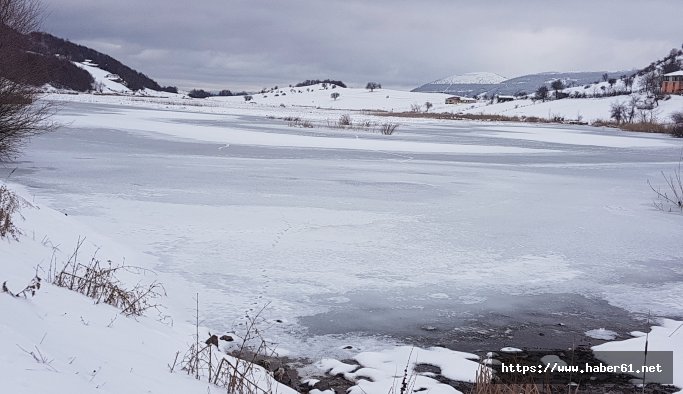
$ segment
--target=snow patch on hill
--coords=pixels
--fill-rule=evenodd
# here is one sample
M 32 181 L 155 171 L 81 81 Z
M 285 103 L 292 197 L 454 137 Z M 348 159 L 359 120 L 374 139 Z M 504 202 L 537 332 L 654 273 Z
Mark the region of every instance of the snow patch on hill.
M 88 62 L 79 63 L 74 61 L 75 65 L 89 72 L 94 80 L 94 88 L 101 93 L 131 93 L 131 90 L 126 87 L 118 76 L 100 68 L 96 64 Z
M 508 79 L 507 78 L 495 73 L 485 72 L 472 72 L 470 73 L 458 74 L 431 82 L 433 84 L 498 84 Z

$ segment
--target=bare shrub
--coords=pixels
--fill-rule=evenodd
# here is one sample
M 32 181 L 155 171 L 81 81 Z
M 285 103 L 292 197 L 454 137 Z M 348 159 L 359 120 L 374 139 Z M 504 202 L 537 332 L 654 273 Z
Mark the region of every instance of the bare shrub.
M 647 182 L 650 187 L 656 195 L 656 199 L 653 204 L 659 210 L 669 212 L 676 210 L 683 212 L 683 180 L 681 170 L 681 164 L 683 161 L 683 156 L 682 156 L 677 166 L 671 174 L 665 174 L 662 170 L 661 175 L 665 182 L 663 189 L 660 187 L 655 188 L 649 180 Z
M 641 132 L 652 133 L 670 133 L 670 128 L 666 125 L 655 122 L 643 122 L 623 123 L 619 123 L 608 121 L 601 120 L 597 120 L 592 123 L 593 126 L 600 127 L 611 127 L 618 128 L 625 131 Z
M 3 282 L 2 287 L 2 292 L 7 293 L 14 297 L 21 297 L 28 298 L 28 295 L 35 296 L 36 292 L 40 289 L 42 279 L 36 275 L 29 283 L 24 289 L 17 293 L 12 293 L 7 286 L 7 281 Z
M 392 135 L 394 132 L 399 126 L 399 124 L 395 123 L 385 123 L 380 126 L 380 130 L 381 134 L 386 135 Z
M 301 118 L 297 117 L 285 117 L 284 120 L 288 122 L 288 126 L 293 127 L 313 128 L 314 127 L 313 123 L 309 120 L 302 120 Z
M 25 206 L 29 206 L 30 204 L 10 190 L 4 185 L 0 185 L 0 238 L 10 238 L 17 240 L 20 235 L 22 235 L 21 231 L 17 228 L 13 220 L 13 215 L 18 214 L 20 209 Z
M 40 99 L 40 90 L 30 83 L 35 80 L 35 76 L 39 71 L 36 64 L 27 64 L 26 59 L 27 49 L 22 36 L 37 29 L 41 22 L 42 6 L 38 0 L 0 0 L 0 160 L 10 159 L 17 154 L 22 144 L 31 136 L 54 129 L 55 125 L 48 121 L 53 112 L 53 105 Z
M 173 365 L 169 365 L 172 372 L 178 364 L 183 371 L 199 380 L 206 379 L 210 383 L 226 389 L 230 393 L 265 394 L 273 393 L 271 377 L 281 382 L 284 372 L 281 367 L 275 371 L 269 371 L 266 359 L 273 357 L 275 353 L 263 336 L 258 327 L 264 307 L 254 316 L 246 316 L 247 320 L 246 331 L 242 337 L 237 349 L 230 354 L 220 349 L 219 339 L 225 339 L 209 333 L 209 338 L 202 343 L 196 338 L 180 361 L 177 360 L 179 353 L 177 353 Z M 197 337 L 199 331 L 197 317 Z
M 671 135 L 678 138 L 683 138 L 683 112 L 676 112 L 671 115 L 671 118 L 673 122 L 673 123 L 671 127 Z
M 418 104 L 412 104 L 409 112 L 418 113 L 422 112 L 422 106 Z
M 372 121 L 368 120 L 364 120 L 356 124 L 356 128 L 358 129 L 362 129 L 369 130 L 373 128 L 374 124 Z
M 98 303 L 105 303 L 121 309 L 121 313 L 127 316 L 142 316 L 147 310 L 154 309 L 160 311 L 161 305 L 154 301 L 166 294 L 163 285 L 156 281 L 144 285 L 139 283 L 129 289 L 118 279 L 118 274 L 125 272 L 138 274 L 145 271 L 141 268 L 124 265 L 113 265 L 110 260 L 103 264 L 94 255 L 87 264 L 78 263 L 78 255 L 85 238 L 79 238 L 76 248 L 68 260 L 59 271 L 51 264 L 48 274 L 48 280 L 54 285 L 78 292 L 93 299 Z
M 347 127 L 351 127 L 353 124 L 352 120 L 350 115 L 346 114 L 342 114 L 344 115 L 341 115 L 337 123 L 339 127 L 343 128 Z

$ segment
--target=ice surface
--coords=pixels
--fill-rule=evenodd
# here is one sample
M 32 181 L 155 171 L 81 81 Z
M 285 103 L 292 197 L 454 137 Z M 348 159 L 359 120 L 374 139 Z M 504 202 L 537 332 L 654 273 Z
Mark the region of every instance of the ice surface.
M 242 321 L 245 311 L 256 311 L 267 302 L 268 335 L 285 350 L 311 355 L 327 354 L 331 346 L 350 345 L 370 351 L 385 339 L 351 338 L 351 334 L 311 336 L 298 319 L 340 308 L 357 312 L 359 295 L 372 293 L 381 308 L 398 311 L 403 304 L 415 305 L 414 311 L 438 309 L 461 318 L 475 307 L 531 317 L 544 295 L 561 305 L 561 298 L 597 300 L 631 312 L 675 316 L 683 315 L 680 235 L 683 231 L 681 215 L 658 212 L 652 206 L 653 194 L 645 181 L 659 182 L 660 173 L 677 165 L 683 141 L 660 136 L 631 135 L 592 128 L 550 127 L 508 130 L 496 123 L 401 121 L 400 133 L 390 136 L 329 129 L 306 130 L 288 127 L 282 121 L 265 118 L 265 109 L 202 113 L 202 107 L 182 112 L 107 104 L 69 103 L 60 116 L 65 125 L 60 131 L 33 139 L 11 180 L 26 185 L 35 198 L 127 246 L 146 253 L 130 263 L 158 270 L 169 291 L 168 307 L 189 321 L 194 314 L 192 294 L 200 292 L 207 326 L 226 331 Z M 418 335 L 422 314 L 402 311 L 385 315 L 413 323 Z M 320 118 L 337 116 L 318 113 L 309 116 Z M 371 324 L 363 332 L 374 332 Z

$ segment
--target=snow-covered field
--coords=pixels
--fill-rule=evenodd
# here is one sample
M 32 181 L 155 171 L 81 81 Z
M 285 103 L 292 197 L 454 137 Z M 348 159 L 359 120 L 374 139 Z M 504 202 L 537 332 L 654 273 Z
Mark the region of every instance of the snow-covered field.
M 28 199 L 45 208 L 38 213 L 27 208 L 22 250 L 3 241 L 2 254 L 26 265 L 9 277 L 10 283 L 23 283 L 36 264 L 46 264 L 52 255 L 45 238 L 66 252 L 84 235 L 100 257 L 152 269 L 169 292 L 165 304 L 179 327 L 172 335 L 152 321 L 140 323 L 148 329 L 173 337 L 168 347 L 149 345 L 154 368 L 163 370 L 190 330 L 195 308 L 194 293 L 200 293 L 202 325 L 214 332 L 239 331 L 246 312 L 253 313 L 266 305 L 264 331 L 282 355 L 345 359 L 364 351 L 381 351 L 434 331 L 452 339 L 448 346 L 468 348 L 460 335 L 491 328 L 491 320 L 504 315 L 499 331 L 512 330 L 507 344 L 516 345 L 515 330 L 529 317 L 540 313 L 552 320 L 532 322 L 552 335 L 551 326 L 562 323 L 575 333 L 604 328 L 628 338 L 630 319 L 650 313 L 658 317 L 683 318 L 682 214 L 656 211 L 647 181 L 662 184 L 660 171 L 671 171 L 679 163 L 683 142 L 666 136 L 637 134 L 588 127 L 388 118 L 401 124 L 394 136 L 326 127 L 346 113 L 355 120 L 388 121 L 354 109 L 406 110 L 415 102 L 433 101 L 438 111 L 445 96 L 380 90 L 339 90 L 341 97 L 333 101 L 329 90 L 255 98 L 251 104 L 238 97 L 203 100 L 85 95 L 52 95 L 62 108 L 56 119 L 64 125 L 57 132 L 34 138 L 17 164 L 1 169 L 3 180 L 16 167 L 9 179 Z M 59 336 L 78 335 L 87 325 L 74 316 L 63 317 L 52 312 L 62 299 L 79 298 L 49 286 L 33 303 L 0 298 L 0 307 L 36 326 L 21 340 L 26 350 L 41 341 L 47 349 Z M 11 351 L 4 359 L 27 358 L 10 371 L 17 376 L 35 362 L 13 344 L 20 339 L 20 327 L 0 323 Z M 81 299 L 84 319 L 106 338 L 113 310 L 94 308 Z M 91 360 L 79 369 L 68 362 L 70 355 L 52 353 L 57 369 L 80 375 L 106 361 Z M 288 116 L 311 120 L 314 128 L 291 127 L 280 118 Z M 117 336 L 132 336 L 134 322 L 126 321 Z M 53 333 L 40 324 L 60 325 L 59 318 L 69 320 Z M 367 358 L 369 364 L 405 350 Z M 86 383 L 112 381 L 97 374 Z M 680 346 L 681 331 L 670 347 Z M 47 211 L 52 219 L 35 219 Z

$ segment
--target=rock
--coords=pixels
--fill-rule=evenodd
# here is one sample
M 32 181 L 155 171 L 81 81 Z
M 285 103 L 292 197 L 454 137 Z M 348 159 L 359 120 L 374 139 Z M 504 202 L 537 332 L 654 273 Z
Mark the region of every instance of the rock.
M 217 348 L 218 346 L 218 340 L 219 338 L 215 335 L 211 335 L 205 342 L 206 345 L 215 345 Z

